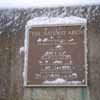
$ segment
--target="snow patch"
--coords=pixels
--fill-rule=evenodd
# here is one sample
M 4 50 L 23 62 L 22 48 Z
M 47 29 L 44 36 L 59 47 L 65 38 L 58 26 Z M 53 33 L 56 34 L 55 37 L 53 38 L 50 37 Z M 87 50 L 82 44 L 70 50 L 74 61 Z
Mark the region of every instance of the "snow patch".
M 22 53 L 24 53 L 25 48 L 23 47 L 21 47 L 19 51 L 20 56 Z
M 69 16 L 71 17 L 63 17 L 65 18 L 57 17 L 36 17 L 32 19 L 27 22 L 27 26 L 30 26 L 28 27 L 33 26 L 46 25 L 58 25 L 56 24 L 61 25 L 67 24 L 70 25 L 77 25 L 78 23 L 78 25 L 82 24 L 86 24 L 87 22 L 88 21 L 84 18 L 82 18 L 74 16 Z
M 6 26 L 10 26 L 13 22 L 14 21 L 11 21 L 7 23 Z
M 2 33 L 2 31 L 0 31 L 0 36 Z
M 66 80 L 60 78 L 56 78 L 58 79 L 51 81 L 47 81 L 49 80 L 42 82 L 45 84 L 57 84 L 58 83 L 59 84 L 66 83 Z

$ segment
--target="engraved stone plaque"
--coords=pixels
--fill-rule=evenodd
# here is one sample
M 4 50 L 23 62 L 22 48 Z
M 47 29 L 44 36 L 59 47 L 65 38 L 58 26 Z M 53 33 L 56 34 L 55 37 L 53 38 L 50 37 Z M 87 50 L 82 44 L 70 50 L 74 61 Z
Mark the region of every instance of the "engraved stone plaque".
M 46 25 L 44 26 L 39 26 L 31 27 L 27 32 L 27 41 L 26 45 L 27 49 L 26 48 L 27 54 L 26 58 L 27 62 L 27 64 L 26 71 L 27 69 L 26 80 L 26 86 L 86 86 L 87 84 L 87 61 L 86 34 L 86 27 L 82 25 L 49 25 L 51 26 Z

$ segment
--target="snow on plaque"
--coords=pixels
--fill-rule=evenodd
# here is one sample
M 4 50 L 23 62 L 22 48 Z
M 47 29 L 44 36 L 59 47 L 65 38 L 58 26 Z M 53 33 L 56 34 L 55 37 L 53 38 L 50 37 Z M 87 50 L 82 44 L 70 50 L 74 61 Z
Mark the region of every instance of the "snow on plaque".
M 24 86 L 86 86 L 87 84 L 87 45 L 86 34 L 87 23 L 86 19 L 72 16 L 71 17 L 59 18 L 60 17 L 53 18 L 49 18 L 45 17 L 41 18 L 35 18 L 29 21 L 28 22 L 26 26 L 25 41 L 25 57 L 24 76 Z

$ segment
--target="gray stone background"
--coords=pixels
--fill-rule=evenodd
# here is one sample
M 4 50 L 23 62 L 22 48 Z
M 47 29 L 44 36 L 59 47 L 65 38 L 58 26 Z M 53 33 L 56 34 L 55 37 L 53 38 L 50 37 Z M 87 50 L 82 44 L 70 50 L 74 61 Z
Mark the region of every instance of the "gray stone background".
M 84 6 L 68 7 L 48 8 L 41 8 L 15 9 L 0 9 L 0 100 L 100 100 L 100 7 L 99 5 L 95 5 L 93 6 Z M 55 16 L 64 17 L 69 16 L 72 15 L 85 18 L 88 20 L 88 37 L 87 35 L 88 41 L 88 87 L 82 88 L 83 87 L 78 87 L 50 88 L 24 88 L 23 85 L 23 80 L 22 75 L 24 60 L 23 61 L 24 55 L 20 55 L 19 50 L 24 44 L 24 40 L 25 26 L 27 21 L 35 17 L 45 16 L 52 17 L 57 17 Z

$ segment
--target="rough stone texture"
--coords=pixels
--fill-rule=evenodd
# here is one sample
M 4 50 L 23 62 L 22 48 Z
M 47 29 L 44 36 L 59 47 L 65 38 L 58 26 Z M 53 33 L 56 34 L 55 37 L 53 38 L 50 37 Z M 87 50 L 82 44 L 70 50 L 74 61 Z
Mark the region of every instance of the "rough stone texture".
M 89 83 L 90 91 L 91 99 L 94 100 L 99 100 L 100 98 L 100 94 L 99 96 L 100 90 L 100 85 L 99 87 L 100 81 L 100 68 L 99 70 L 100 66 L 100 52 L 99 54 L 100 48 L 100 37 L 99 39 L 100 35 L 100 15 L 96 17 L 96 20 L 89 24 L 88 31 L 88 51 L 89 49 L 88 57 L 89 71 Z M 90 27 L 95 27 L 93 28 Z
M 32 100 L 42 100 L 40 99 L 45 100 L 80 100 L 80 91 L 77 87 L 76 89 L 69 88 L 65 89 L 67 88 L 58 88 L 60 89 L 56 88 L 57 89 L 51 88 L 50 89 L 48 88 L 46 89 L 33 89 L 32 94 Z
M 0 100 L 5 100 L 5 97 L 6 99 L 9 94 L 9 90 L 8 92 L 9 88 L 10 83 L 9 85 L 9 83 L 10 79 L 9 81 L 10 71 L 10 61 L 7 59 L 10 59 L 9 50 L 9 38 L 7 34 L 3 33 L 0 37 Z
M 99 54 L 100 48 L 100 6 L 85 6 L 81 7 L 67 7 L 51 8 L 31 9 L 33 8 L 27 9 L 1 9 L 0 12 L 0 100 L 100 100 L 100 52 Z M 27 88 L 23 88 L 23 80 L 22 75 L 24 60 L 23 61 L 23 56 L 20 56 L 19 52 L 20 46 L 21 48 L 24 44 L 24 35 L 26 22 L 30 19 L 36 17 L 44 16 L 53 17 L 59 16 L 60 17 L 70 16 L 71 15 L 87 18 L 88 22 L 88 63 L 89 73 L 88 78 L 89 84 L 87 88 L 71 88 L 73 87 L 67 88 L 69 87 L 63 88 L 30 88 L 32 89 Z

